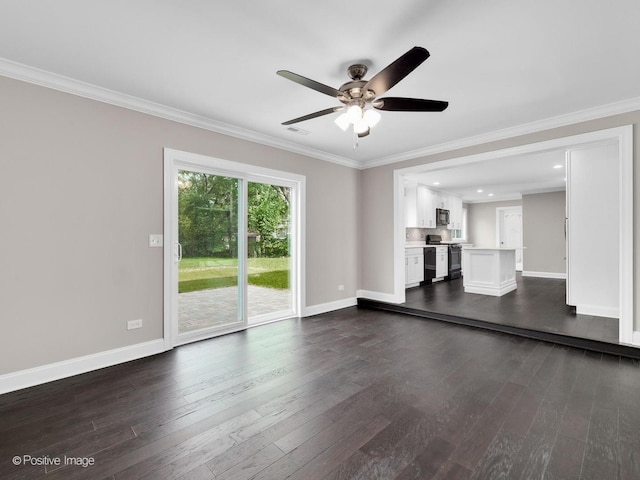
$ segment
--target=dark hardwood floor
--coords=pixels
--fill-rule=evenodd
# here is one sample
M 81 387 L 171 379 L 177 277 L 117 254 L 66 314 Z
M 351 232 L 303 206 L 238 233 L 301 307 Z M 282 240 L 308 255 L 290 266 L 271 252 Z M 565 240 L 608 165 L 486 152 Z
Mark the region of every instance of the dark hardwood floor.
M 427 285 L 406 290 L 406 300 L 403 305 L 407 307 L 473 319 L 583 338 L 608 342 L 617 344 L 619 338 L 618 319 L 576 314 L 575 309 L 566 305 L 566 280 L 522 276 L 518 271 L 516 278 L 518 288 L 501 297 L 464 293 L 462 278 L 449 281 L 442 281 Z
M 353 308 L 300 320 L 288 320 L 181 347 L 161 355 L 0 396 L 0 479 L 308 479 L 456 479 L 640 479 L 640 363 L 636 360 L 577 349 L 511 335 L 391 313 Z M 35 459 L 73 457 L 93 462 L 92 466 L 24 466 L 25 454 Z
M 462 278 L 406 289 L 406 302 L 397 304 L 362 298 L 358 299 L 358 307 L 405 314 L 513 334 L 609 354 L 640 358 L 640 349 L 619 341 L 619 319 L 576 314 L 575 308 L 565 305 L 565 280 L 530 277 L 524 277 L 517 272 L 517 289 L 500 297 L 464 293 Z

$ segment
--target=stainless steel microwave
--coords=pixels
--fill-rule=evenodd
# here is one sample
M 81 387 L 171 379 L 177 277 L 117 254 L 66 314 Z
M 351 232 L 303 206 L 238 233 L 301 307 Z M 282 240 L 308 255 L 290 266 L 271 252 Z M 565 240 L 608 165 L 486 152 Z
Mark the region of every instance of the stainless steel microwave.
M 438 209 L 440 208 L 436 209 L 436 225 L 439 226 L 447 226 L 450 222 L 450 211 L 445 209 Z

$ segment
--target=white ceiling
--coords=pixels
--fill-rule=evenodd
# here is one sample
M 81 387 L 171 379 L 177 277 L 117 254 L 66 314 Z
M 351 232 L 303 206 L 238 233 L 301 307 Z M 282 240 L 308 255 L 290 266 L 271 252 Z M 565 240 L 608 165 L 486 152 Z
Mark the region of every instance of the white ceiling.
M 434 190 L 446 192 L 461 197 L 465 203 L 477 203 L 519 199 L 522 195 L 566 190 L 565 157 L 565 150 L 554 150 L 492 159 L 460 166 L 446 167 L 404 176 L 405 179 L 423 184 Z
M 364 166 L 414 155 L 434 147 L 556 117 L 640 98 L 640 64 L 638 60 L 640 1 L 564 0 L 489 0 L 477 3 L 466 0 L 371 0 L 358 6 L 341 1 L 305 2 L 286 0 L 228 2 L 205 0 L 67 0 L 47 1 L 1 0 L 0 5 L 0 59 L 0 74 L 16 68 L 15 62 L 168 107 L 210 122 L 212 128 L 323 158 Z M 450 107 L 443 113 L 382 112 L 382 122 L 353 150 L 351 136 L 333 125 L 334 114 L 296 124 L 309 134 L 290 133 L 280 122 L 339 104 L 336 100 L 275 75 L 282 68 L 337 88 L 347 80 L 346 66 L 359 62 L 367 64 L 371 76 L 414 46 L 424 46 L 432 56 L 387 94 L 450 101 Z

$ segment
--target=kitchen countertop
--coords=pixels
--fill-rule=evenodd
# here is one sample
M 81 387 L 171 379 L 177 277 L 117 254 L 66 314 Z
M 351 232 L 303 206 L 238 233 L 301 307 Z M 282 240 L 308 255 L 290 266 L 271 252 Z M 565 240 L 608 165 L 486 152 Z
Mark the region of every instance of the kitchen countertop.
M 467 243 L 449 242 L 448 243 L 442 242 L 441 244 L 437 245 L 429 245 L 424 243 L 418 244 L 405 244 L 405 249 L 412 248 L 425 248 L 446 247 L 449 245 L 460 245 L 465 248 L 471 248 L 467 246 L 472 244 Z
M 473 250 L 517 250 L 527 248 L 525 247 L 485 247 L 476 246 L 472 247 L 466 247 L 466 249 Z

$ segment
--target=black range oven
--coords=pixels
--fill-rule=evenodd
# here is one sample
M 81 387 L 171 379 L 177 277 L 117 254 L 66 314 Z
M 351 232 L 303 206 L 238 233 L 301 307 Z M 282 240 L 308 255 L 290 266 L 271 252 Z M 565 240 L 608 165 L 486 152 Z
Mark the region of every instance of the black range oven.
M 427 235 L 426 242 L 429 245 L 446 245 L 448 248 L 448 274 L 445 278 L 445 280 L 449 280 L 456 279 L 461 277 L 461 247 L 459 244 L 443 243 L 440 235 Z M 428 262 L 425 254 L 425 271 L 427 267 Z M 435 270 L 435 265 L 433 267 Z M 425 275 L 427 274 L 426 270 Z
M 462 247 L 458 244 L 448 244 L 448 276 L 446 279 L 450 280 L 452 279 L 456 279 L 461 277 L 461 253 Z

